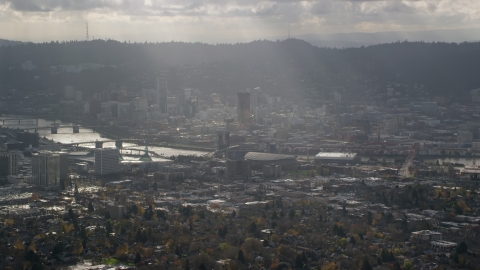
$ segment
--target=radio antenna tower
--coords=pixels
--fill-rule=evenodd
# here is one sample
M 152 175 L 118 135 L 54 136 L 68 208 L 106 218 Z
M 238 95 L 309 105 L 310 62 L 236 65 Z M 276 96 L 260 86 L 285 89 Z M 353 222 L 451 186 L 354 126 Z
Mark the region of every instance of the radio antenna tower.
M 290 39 L 290 26 L 291 26 L 289 23 L 288 30 L 288 39 Z
M 88 25 L 88 21 L 86 24 L 86 40 L 88 41 L 89 40 Z

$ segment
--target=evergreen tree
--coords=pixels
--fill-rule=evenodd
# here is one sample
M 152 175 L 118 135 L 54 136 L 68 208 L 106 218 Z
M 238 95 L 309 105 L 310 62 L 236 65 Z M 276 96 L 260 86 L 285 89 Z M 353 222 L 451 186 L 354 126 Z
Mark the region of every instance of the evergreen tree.
M 206 267 L 204 263 L 201 263 L 200 267 L 199 265 L 199 270 L 206 270 Z
M 294 219 L 295 215 L 295 210 L 293 209 L 291 209 L 289 213 L 289 217 L 291 220 Z
M 92 202 L 90 201 L 88 205 L 88 212 L 91 212 L 89 213 L 94 212 L 94 208 Z
M 105 214 L 105 219 L 108 220 L 111 218 L 110 213 L 107 211 Z
M 232 212 L 232 218 L 235 218 L 236 216 L 236 212 L 234 209 Z
M 139 252 L 137 252 L 135 256 L 134 263 L 135 264 L 139 264 L 137 263 L 141 262 L 141 256 Z
M 185 270 L 190 270 L 189 261 L 188 257 L 185 264 Z
M 251 233 L 255 233 L 257 229 L 256 223 L 254 222 L 252 222 L 249 227 L 249 232 Z
M 352 235 L 350 238 L 350 243 L 353 245 L 357 244 L 356 243 L 356 241 L 354 237 Z
M 275 209 L 274 208 L 271 219 L 278 219 L 278 217 Z
M 245 263 L 245 259 L 244 256 L 243 251 L 240 249 L 238 253 L 237 258 L 241 263 Z
M 369 262 L 367 257 L 365 256 L 362 262 L 361 270 L 373 270 L 373 269 Z
M 304 264 L 300 255 L 300 254 L 297 253 L 295 261 L 295 264 L 296 268 L 303 268 L 304 266 Z
M 456 250 L 456 253 L 459 254 L 463 254 L 468 252 L 468 247 L 466 243 L 465 242 L 461 242 L 458 246 Z

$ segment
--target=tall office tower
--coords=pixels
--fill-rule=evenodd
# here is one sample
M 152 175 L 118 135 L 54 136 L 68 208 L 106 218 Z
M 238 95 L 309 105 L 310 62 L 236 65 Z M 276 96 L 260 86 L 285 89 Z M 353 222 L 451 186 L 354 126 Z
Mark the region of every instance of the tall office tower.
M 158 94 L 157 97 L 157 103 L 160 107 L 162 112 L 166 112 L 167 96 L 168 96 L 167 91 L 168 93 L 168 82 L 167 78 L 157 78 L 156 85 Z
M 58 154 L 47 151 L 39 151 L 41 152 L 32 155 L 32 175 L 34 184 L 46 187 L 55 186 L 59 184 L 60 180 L 60 155 Z
M 246 92 L 247 93 L 237 93 L 237 121 L 241 123 L 249 123 L 250 121 L 250 93 Z
M 60 179 L 66 179 L 68 176 L 69 165 L 68 154 L 67 152 L 59 152 L 58 154 L 60 158 Z
M 18 164 L 18 160 L 20 153 L 19 151 L 10 151 L 9 154 L 9 175 L 17 175 L 19 172 Z
M 0 177 L 5 177 L 9 175 L 17 175 L 18 173 L 18 158 L 19 152 L 17 151 L 11 151 L 7 152 L 0 152 Z
M 64 87 L 64 99 L 69 100 L 74 100 L 75 98 L 75 89 L 71 86 L 68 85 Z
M 0 152 L 0 178 L 6 178 L 9 174 L 9 156 L 8 152 Z
M 99 148 L 94 150 L 95 160 L 95 174 L 100 175 L 105 175 L 112 174 L 120 172 L 120 167 L 119 163 L 120 157 L 118 149 L 103 149 Z

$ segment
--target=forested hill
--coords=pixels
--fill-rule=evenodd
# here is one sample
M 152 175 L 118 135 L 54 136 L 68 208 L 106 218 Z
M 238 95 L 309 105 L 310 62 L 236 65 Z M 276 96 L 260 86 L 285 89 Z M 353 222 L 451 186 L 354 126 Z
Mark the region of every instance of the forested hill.
M 402 42 L 358 48 L 335 49 L 315 47 L 304 41 L 295 38 L 282 41 L 257 41 L 239 44 L 221 44 L 213 45 L 198 43 L 169 42 L 165 43 L 126 43 L 102 40 L 60 43 L 56 42 L 39 44 L 24 44 L 0 48 L 0 69 L 6 70 L 12 67 L 19 67 L 25 60 L 30 60 L 41 69 L 56 65 L 84 63 L 99 63 L 108 65 L 127 66 L 146 71 L 160 67 L 190 65 L 213 62 L 221 62 L 236 63 L 260 70 L 264 68 L 292 68 L 311 84 L 320 83 L 339 84 L 338 80 L 349 80 L 353 78 L 375 79 L 408 84 L 417 83 L 426 85 L 430 92 L 448 93 L 460 90 L 465 91 L 480 87 L 480 43 L 440 43 Z
M 6 40 L 4 39 L 0 39 L 0 47 L 3 46 L 10 46 L 22 44 L 22 42 L 16 41 Z

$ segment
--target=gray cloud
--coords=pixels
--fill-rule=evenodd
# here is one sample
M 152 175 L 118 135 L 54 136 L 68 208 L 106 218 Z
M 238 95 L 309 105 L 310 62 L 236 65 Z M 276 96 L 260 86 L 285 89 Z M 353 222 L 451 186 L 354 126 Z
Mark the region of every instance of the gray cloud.
M 326 32 L 339 32 L 409 30 L 440 28 L 449 28 L 476 27 L 480 27 L 480 2 L 476 0 L 140 0 L 0 0 L 0 22 L 14 22 L 20 25 L 24 23 L 47 22 L 51 24 L 69 22 L 75 23 L 87 20 L 105 23 L 128 25 L 141 28 L 146 24 L 156 23 L 176 34 L 181 24 L 184 32 L 189 32 L 193 29 L 204 29 L 205 33 L 211 30 L 214 35 L 231 34 L 226 29 L 240 29 L 239 33 L 248 33 L 254 30 L 259 35 L 270 36 L 285 32 L 290 24 L 293 32 L 313 33 Z M 125 29 L 118 26 L 117 32 L 122 33 Z

